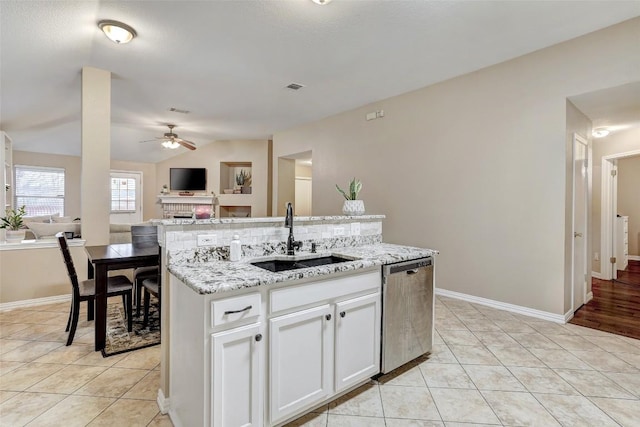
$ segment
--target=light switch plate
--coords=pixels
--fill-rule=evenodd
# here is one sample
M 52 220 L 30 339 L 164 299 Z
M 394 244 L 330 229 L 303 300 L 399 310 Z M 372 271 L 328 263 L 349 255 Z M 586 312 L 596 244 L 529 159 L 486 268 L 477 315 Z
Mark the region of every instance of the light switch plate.
M 216 245 L 217 241 L 217 236 L 214 234 L 198 234 L 197 237 L 197 245 L 198 247 L 205 246 L 212 246 Z
M 351 226 L 351 235 L 360 235 L 360 223 L 352 223 Z

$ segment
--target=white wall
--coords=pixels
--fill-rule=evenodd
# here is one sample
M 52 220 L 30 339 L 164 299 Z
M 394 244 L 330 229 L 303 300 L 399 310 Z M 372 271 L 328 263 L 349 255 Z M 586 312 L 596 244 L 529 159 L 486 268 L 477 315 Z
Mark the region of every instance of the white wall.
M 618 214 L 629 217 L 628 232 L 628 255 L 637 257 L 640 256 L 640 155 L 618 160 Z M 640 149 L 640 139 L 638 139 L 638 144 Z
M 640 31 L 639 18 L 491 67 L 393 98 L 387 99 L 319 121 L 275 134 L 273 158 L 289 153 L 313 150 L 314 173 L 313 190 L 314 215 L 339 214 L 342 201 L 334 188 L 335 183 L 345 184 L 353 175 L 363 181 L 362 197 L 369 213 L 386 213 L 384 240 L 388 241 L 439 249 L 437 287 L 563 315 L 572 304 L 565 289 L 571 284 L 565 279 L 565 245 L 572 227 L 565 220 L 567 191 L 566 97 L 640 80 L 640 58 L 637 47 Z M 385 118 L 365 122 L 365 112 L 384 109 Z M 593 52 L 598 52 L 598 61 L 593 61 Z M 274 179 L 279 175 L 274 163 Z

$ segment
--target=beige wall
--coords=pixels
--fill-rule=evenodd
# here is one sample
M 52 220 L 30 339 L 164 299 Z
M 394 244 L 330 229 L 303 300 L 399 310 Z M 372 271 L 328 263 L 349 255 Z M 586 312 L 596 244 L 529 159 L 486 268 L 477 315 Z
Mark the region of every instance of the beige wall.
M 618 160 L 618 214 L 629 217 L 628 232 L 629 241 L 628 244 L 628 254 L 631 256 L 640 256 L 640 159 L 640 155 L 628 158 Z M 637 143 L 640 145 L 640 138 Z
M 312 167 L 308 165 L 298 164 L 300 163 L 296 162 L 295 169 L 295 177 L 312 178 Z
M 640 150 L 640 128 L 631 128 L 631 129 L 615 132 L 604 138 L 596 139 L 593 140 L 593 181 L 592 204 L 592 250 L 600 255 L 600 261 L 593 261 L 593 271 L 597 273 L 602 272 L 601 267 L 601 228 L 602 166 L 602 157 L 615 155 Z
M 313 198 L 314 214 L 338 214 L 343 202 L 335 190 L 335 183 L 345 183 L 354 175 L 363 181 L 362 197 L 368 212 L 386 214 L 384 237 L 386 241 L 434 248 L 441 251 L 437 261 L 437 287 L 563 315 L 572 302 L 567 298 L 565 272 L 565 243 L 571 231 L 565 217 L 567 192 L 566 97 L 640 80 L 640 58 L 636 43 L 640 35 L 640 18 L 540 51 L 432 86 L 372 104 L 274 135 L 274 159 L 289 153 L 313 150 L 314 174 Z M 380 109 L 385 111 L 385 118 L 367 122 L 364 113 Z M 593 52 L 599 52 L 599 61 L 593 61 Z M 274 163 L 274 180 L 279 171 Z
M 56 296 L 63 295 L 71 295 L 71 284 L 59 247 L 52 248 L 13 250 L 0 250 L 0 303 L 4 303 Z M 71 247 L 70 249 L 79 280 L 87 280 L 87 257 L 83 247 Z M 37 268 L 32 267 L 37 263 Z M 60 324 L 63 329 L 65 324 Z
M 65 170 L 65 216 L 80 217 L 81 213 L 80 208 L 80 199 L 81 165 L 80 157 L 19 151 L 13 151 L 14 165 L 19 165 L 49 167 L 61 168 Z
M 213 191 L 218 194 L 221 205 L 232 204 L 234 195 L 222 195 L 220 185 L 220 162 L 252 162 L 252 193 L 250 197 L 252 201 L 252 217 L 267 216 L 268 150 L 268 140 L 236 140 L 232 141 L 219 141 L 200 147 L 196 150 L 185 153 L 156 164 L 156 194 L 160 192 L 160 187 L 165 184 L 169 185 L 169 169 L 173 167 L 202 167 L 207 169 L 207 191 L 208 195 Z M 161 205 L 156 205 L 156 216 L 161 217 Z

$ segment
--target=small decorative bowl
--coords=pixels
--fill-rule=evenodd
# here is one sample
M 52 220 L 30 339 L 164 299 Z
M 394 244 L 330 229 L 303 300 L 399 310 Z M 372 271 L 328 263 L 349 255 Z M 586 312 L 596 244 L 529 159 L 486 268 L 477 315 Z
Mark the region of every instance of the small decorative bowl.
M 232 189 L 225 189 L 223 190 L 224 194 L 233 194 L 234 192 L 234 190 Z

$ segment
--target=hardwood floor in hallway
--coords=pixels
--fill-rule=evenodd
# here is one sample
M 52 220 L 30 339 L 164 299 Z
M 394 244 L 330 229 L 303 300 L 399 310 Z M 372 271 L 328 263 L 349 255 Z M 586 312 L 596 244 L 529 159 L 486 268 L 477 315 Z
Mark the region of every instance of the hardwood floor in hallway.
M 639 339 L 640 339 L 640 261 L 630 261 L 627 269 L 623 271 L 618 271 L 618 279 L 614 281 L 609 281 L 594 279 L 592 283 L 593 299 L 579 309 L 569 323 Z

